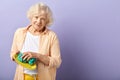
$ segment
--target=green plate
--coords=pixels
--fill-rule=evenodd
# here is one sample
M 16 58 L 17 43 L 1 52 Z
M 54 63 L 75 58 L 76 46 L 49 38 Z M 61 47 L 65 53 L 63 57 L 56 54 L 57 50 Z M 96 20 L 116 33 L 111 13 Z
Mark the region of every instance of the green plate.
M 14 55 L 13 59 L 14 57 L 15 62 L 19 64 L 25 68 L 32 70 L 36 69 L 36 64 L 31 65 L 27 63 L 20 62 L 17 58 L 18 55 L 16 55 L 18 54 Z

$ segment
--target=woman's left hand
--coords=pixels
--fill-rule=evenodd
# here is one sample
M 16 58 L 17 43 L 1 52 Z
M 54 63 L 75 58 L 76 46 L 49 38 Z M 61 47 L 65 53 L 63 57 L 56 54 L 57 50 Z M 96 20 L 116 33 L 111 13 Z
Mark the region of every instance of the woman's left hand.
M 24 52 L 22 57 L 24 61 L 25 60 L 29 60 L 31 58 L 38 58 L 36 57 L 37 55 L 37 54 L 33 52 Z

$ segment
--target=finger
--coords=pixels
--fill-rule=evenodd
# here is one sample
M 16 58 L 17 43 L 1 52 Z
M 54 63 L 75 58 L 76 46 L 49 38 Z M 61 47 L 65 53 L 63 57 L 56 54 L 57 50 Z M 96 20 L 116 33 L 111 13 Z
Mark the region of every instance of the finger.
M 23 53 L 22 58 L 23 58 L 29 54 L 27 53 Z
M 33 57 L 32 56 L 30 53 L 29 56 L 27 59 L 28 60 Z
M 23 60 L 27 60 L 29 57 L 29 55 L 27 55 L 23 57 Z
M 15 58 L 11 57 L 11 60 L 14 61 L 14 59 Z
M 32 58 L 30 57 L 28 57 L 27 60 L 28 61 Z
M 20 52 L 21 51 L 17 51 L 16 54 L 19 54 Z

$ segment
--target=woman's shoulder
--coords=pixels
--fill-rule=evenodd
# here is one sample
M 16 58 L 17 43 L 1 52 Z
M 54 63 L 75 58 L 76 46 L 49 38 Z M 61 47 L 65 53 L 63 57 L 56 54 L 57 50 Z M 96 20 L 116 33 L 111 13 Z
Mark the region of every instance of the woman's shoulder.
M 57 33 L 55 31 L 48 29 L 47 34 L 46 34 L 49 38 L 53 39 L 56 38 L 54 39 L 58 38 Z
M 26 30 L 26 27 L 19 27 L 21 28 L 17 28 L 16 31 L 22 31 Z
M 57 36 L 56 32 L 52 30 L 48 29 L 48 34 L 52 36 Z
M 21 28 L 17 28 L 15 32 L 17 34 L 19 34 L 20 32 L 20 34 L 26 31 L 26 27 L 19 27 Z

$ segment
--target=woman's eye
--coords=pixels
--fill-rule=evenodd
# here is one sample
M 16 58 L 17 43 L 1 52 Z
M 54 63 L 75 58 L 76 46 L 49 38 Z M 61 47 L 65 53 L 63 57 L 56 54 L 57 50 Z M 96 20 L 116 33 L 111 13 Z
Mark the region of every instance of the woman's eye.
M 43 19 L 42 17 L 41 20 L 45 21 L 44 17 Z
M 35 16 L 36 19 L 38 19 L 38 16 Z

